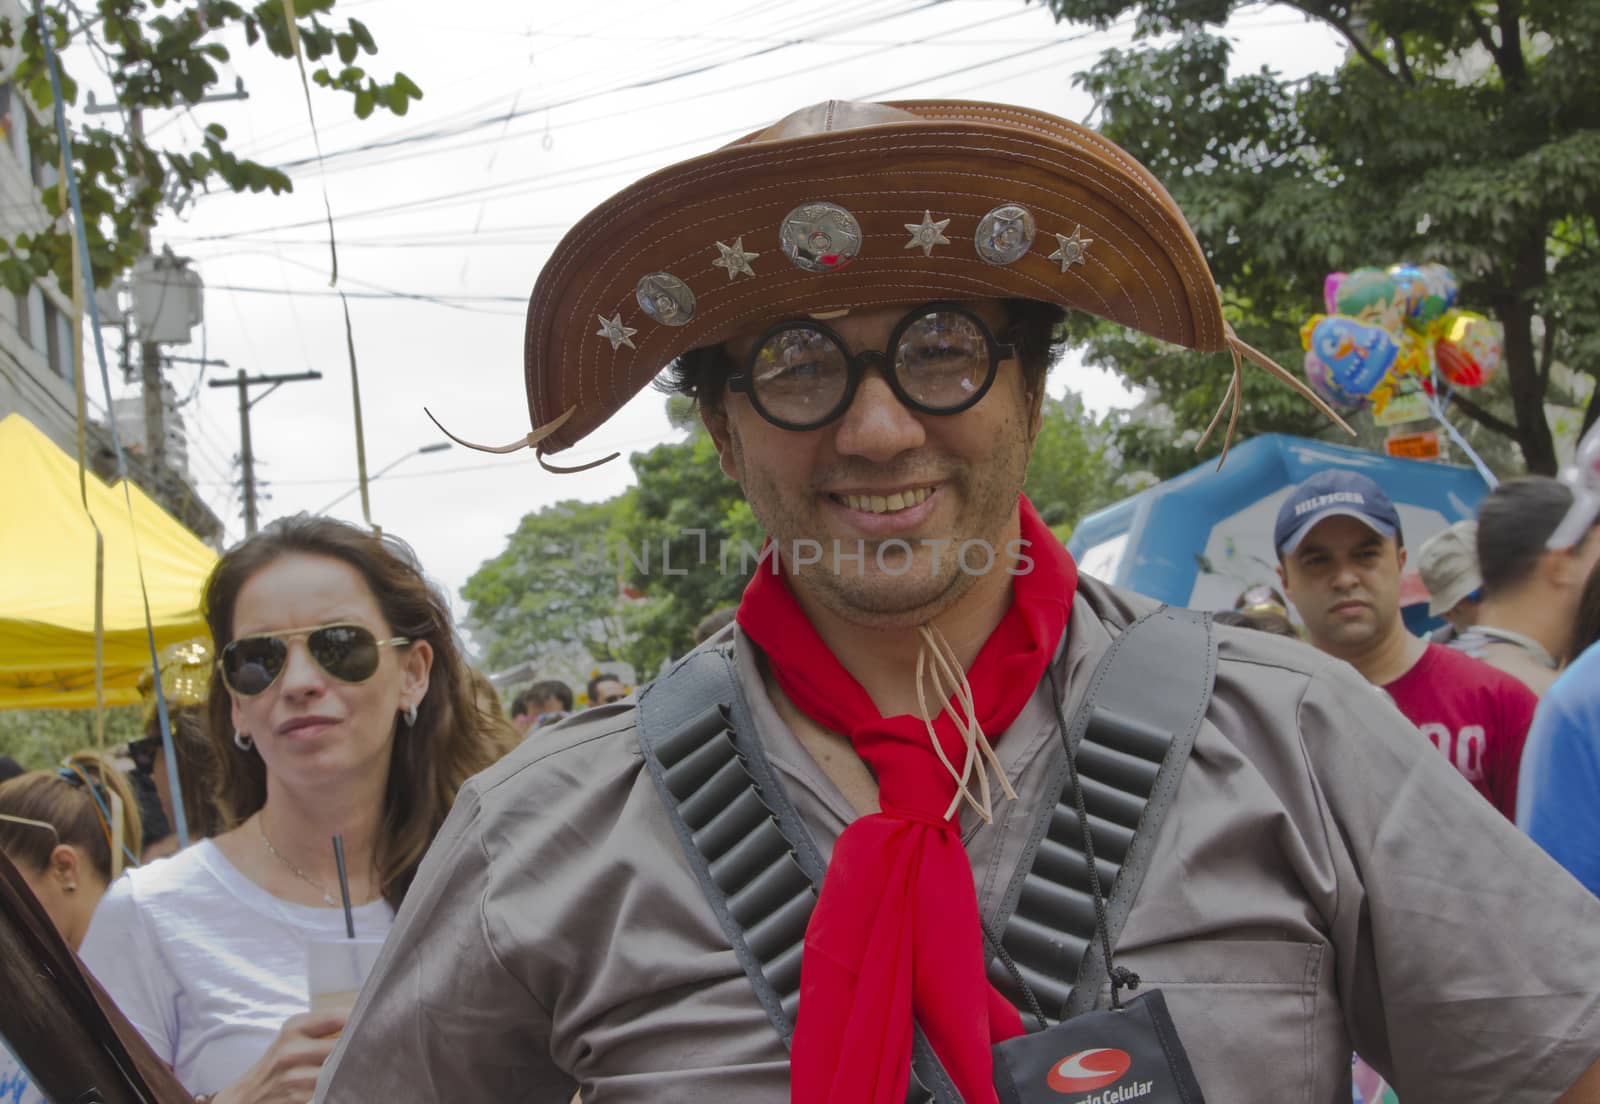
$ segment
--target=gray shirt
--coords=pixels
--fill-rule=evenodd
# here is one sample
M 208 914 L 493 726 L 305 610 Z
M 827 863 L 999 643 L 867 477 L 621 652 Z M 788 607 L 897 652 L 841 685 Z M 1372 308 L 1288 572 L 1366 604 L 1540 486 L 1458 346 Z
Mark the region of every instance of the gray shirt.
M 1209 1101 L 1349 1104 L 1352 1046 L 1389 1078 L 1406 1104 L 1555 1100 L 1600 1056 L 1600 903 L 1502 818 L 1384 698 L 1347 666 L 1280 636 L 1221 628 L 1214 697 L 1118 945 L 1118 960 L 1163 992 Z M 565 1103 L 580 1086 L 587 1101 L 758 1104 L 788 1100 L 787 1056 L 691 872 L 636 745 L 633 706 L 622 703 L 542 731 L 464 788 L 403 905 L 391 937 L 319 1086 L 317 1101 L 338 1104 L 399 1100 Z M 1038 804 L 1061 746 L 1046 685 L 995 745 L 1020 798 L 964 832 L 982 911 L 993 922 Z M 824 856 L 853 815 L 848 803 L 778 717 L 762 685 L 759 651 L 742 635 L 735 642 L 740 678 L 766 750 Z M 1148 604 L 1083 578 L 1060 658 L 1071 711 L 1108 642 Z

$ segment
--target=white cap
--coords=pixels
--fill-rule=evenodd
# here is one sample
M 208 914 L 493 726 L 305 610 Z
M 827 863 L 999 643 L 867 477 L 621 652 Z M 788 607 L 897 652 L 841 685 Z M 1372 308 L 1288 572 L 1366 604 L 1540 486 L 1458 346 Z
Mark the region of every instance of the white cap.
M 1589 529 L 1600 516 L 1600 422 L 1596 422 L 1585 434 L 1575 450 L 1573 463 L 1562 471 L 1560 478 L 1573 492 L 1573 501 L 1566 515 L 1549 537 L 1546 547 L 1552 550 L 1572 548 L 1580 543 Z

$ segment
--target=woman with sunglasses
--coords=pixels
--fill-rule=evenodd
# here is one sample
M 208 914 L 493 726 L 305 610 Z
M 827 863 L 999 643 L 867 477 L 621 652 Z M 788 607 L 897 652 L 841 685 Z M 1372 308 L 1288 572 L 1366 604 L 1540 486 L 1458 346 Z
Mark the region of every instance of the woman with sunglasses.
M 307 1100 L 348 1010 L 308 1013 L 307 945 L 345 934 L 341 876 L 358 937 L 384 935 L 460 785 L 505 750 L 479 719 L 444 599 L 424 579 L 409 549 L 396 540 L 330 519 L 299 515 L 273 524 L 223 556 L 207 583 L 203 605 L 218 655 L 208 699 L 224 832 L 144 871 L 109 894 L 94 922 L 83 956 L 115 1000 L 190 1091 L 226 1104 Z M 346 867 L 340 874 L 331 840 L 341 836 Z
M 140 844 L 142 830 L 136 798 L 120 771 L 96 754 L 84 752 L 69 757 L 58 770 L 30 771 L 0 784 L 0 850 L 13 863 L 68 946 L 75 951 L 82 946 L 96 907 Z M 0 1049 L 0 1100 L 12 1104 L 43 1104 L 44 1097 L 33 1087 L 5 1047 Z

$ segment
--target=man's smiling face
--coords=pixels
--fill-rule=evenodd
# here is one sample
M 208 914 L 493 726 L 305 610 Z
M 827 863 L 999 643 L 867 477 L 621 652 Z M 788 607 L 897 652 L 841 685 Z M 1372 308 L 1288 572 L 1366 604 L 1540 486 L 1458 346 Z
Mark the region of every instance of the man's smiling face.
M 730 393 L 704 414 L 726 473 L 739 482 L 754 512 L 792 570 L 797 588 L 846 620 L 883 626 L 921 624 L 962 597 L 993 557 L 993 570 L 1005 571 L 1007 545 L 1016 535 L 1016 510 L 1038 421 L 1039 396 L 1028 393 L 1017 361 L 1002 361 L 993 385 L 975 405 L 955 415 L 929 415 L 902 405 L 875 364 L 868 369 L 851 404 L 839 418 L 818 429 L 799 431 L 780 428 L 763 419 L 745 394 Z M 853 353 L 882 350 L 909 308 L 897 306 L 856 312 L 827 322 Z M 992 301 L 969 305 L 995 333 L 1006 329 L 1005 307 Z M 757 338 L 753 335 L 727 343 L 734 364 L 743 369 Z

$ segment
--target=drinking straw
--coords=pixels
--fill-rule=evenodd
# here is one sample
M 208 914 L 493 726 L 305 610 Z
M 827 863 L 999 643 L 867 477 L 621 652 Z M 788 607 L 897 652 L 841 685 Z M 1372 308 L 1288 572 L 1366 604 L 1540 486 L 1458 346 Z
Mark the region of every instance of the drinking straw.
M 352 909 L 348 883 L 347 869 L 341 835 L 335 834 L 332 838 L 344 914 L 347 937 L 351 939 L 355 938 Z

